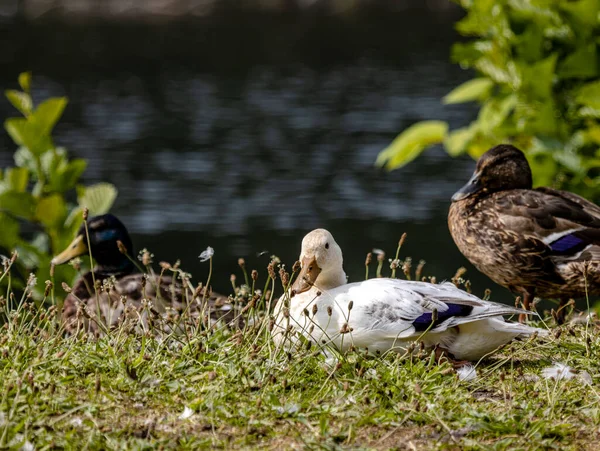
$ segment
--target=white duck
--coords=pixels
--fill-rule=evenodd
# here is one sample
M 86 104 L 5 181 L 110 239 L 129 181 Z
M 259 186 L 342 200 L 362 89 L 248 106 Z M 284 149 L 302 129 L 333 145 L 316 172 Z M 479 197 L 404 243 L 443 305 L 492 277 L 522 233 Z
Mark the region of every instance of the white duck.
M 426 347 L 438 347 L 460 360 L 477 360 L 517 337 L 530 335 L 536 332 L 546 336 L 547 331 L 517 323 L 506 322 L 501 316 L 532 312 L 497 303 L 482 300 L 458 288 L 451 283 L 435 284 L 386 278 L 379 278 L 348 284 L 343 269 L 342 251 L 330 233 L 324 229 L 316 229 L 304 237 L 300 256 L 301 270 L 289 293 L 283 295 L 279 300 L 275 310 L 276 320 L 272 335 L 275 343 L 287 346 L 298 344 L 300 334 L 317 344 L 331 344 L 343 351 L 352 346 L 380 352 L 391 350 L 404 352 L 412 341 L 422 341 Z

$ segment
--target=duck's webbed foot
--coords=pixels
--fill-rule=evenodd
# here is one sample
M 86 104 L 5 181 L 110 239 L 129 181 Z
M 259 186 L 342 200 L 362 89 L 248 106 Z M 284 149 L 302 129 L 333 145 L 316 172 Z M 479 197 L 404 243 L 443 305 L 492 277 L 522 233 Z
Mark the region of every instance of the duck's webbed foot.
M 534 296 L 530 293 L 526 291 L 523 294 L 523 308 L 526 310 L 531 310 L 531 302 Z M 528 315 L 526 314 L 520 314 L 519 317 L 519 323 L 525 323 L 527 319 Z

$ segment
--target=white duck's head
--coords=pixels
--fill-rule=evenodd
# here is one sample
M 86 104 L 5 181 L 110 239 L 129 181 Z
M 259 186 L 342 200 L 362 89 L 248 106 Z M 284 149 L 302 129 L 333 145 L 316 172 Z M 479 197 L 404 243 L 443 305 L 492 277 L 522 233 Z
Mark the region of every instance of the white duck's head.
M 292 294 L 299 294 L 308 291 L 314 286 L 318 289 L 329 289 L 337 287 L 346 283 L 346 276 L 343 270 L 343 258 L 341 249 L 334 239 L 330 232 L 324 229 L 315 229 L 304 237 L 300 256 L 301 270 L 296 279 L 292 288 Z

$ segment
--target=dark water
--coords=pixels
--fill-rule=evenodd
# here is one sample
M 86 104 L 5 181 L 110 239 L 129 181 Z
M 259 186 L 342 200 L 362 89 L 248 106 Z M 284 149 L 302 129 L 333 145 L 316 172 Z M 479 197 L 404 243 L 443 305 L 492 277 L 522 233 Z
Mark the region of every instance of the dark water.
M 229 11 L 206 18 L 159 24 L 105 23 L 70 23 L 42 18 L 32 23 L 11 18 L 0 27 L 0 78 L 3 88 L 14 88 L 19 71 L 33 70 L 36 99 L 65 94 L 71 99 L 63 121 L 57 126 L 55 143 L 67 147 L 71 155 L 88 159 L 86 182 L 110 181 L 120 189 L 113 211 L 131 228 L 137 248 L 149 247 L 160 261 L 181 259 L 184 267 L 198 278 L 206 277 L 208 264 L 200 264 L 196 256 L 208 245 L 215 248 L 213 287 L 228 293 L 230 272 L 239 273 L 237 257 L 245 257 L 250 268 L 256 268 L 264 275 L 269 256 L 256 257 L 262 251 L 276 254 L 290 265 L 296 260 L 302 236 L 315 227 L 329 228 L 345 252 L 345 268 L 353 281 L 364 276 L 364 254 L 376 246 L 394 254 L 398 238 L 406 231 L 409 239 L 401 255 L 427 260 L 425 274 L 449 279 L 460 265 L 467 265 L 477 293 L 492 283 L 474 271 L 456 249 L 447 230 L 446 217 L 450 195 L 467 180 L 474 164 L 468 159 L 451 159 L 437 148 L 404 169 L 386 173 L 372 166 L 377 154 L 406 126 L 422 119 L 442 119 L 460 127 L 476 116 L 473 107 L 442 106 L 438 99 L 471 75 L 449 62 L 449 47 L 456 37 L 452 26 L 461 13 L 457 7 L 438 12 L 428 10 L 426 2 L 414 1 L 397 10 L 365 10 L 351 16 L 336 16 L 318 12 L 274 14 Z M 5 133 L 0 140 L 0 166 L 9 165 L 14 147 Z M 0 113 L 3 118 L 13 114 L 9 102 L 1 101 Z M 496 289 L 501 298 L 509 299 L 505 291 Z

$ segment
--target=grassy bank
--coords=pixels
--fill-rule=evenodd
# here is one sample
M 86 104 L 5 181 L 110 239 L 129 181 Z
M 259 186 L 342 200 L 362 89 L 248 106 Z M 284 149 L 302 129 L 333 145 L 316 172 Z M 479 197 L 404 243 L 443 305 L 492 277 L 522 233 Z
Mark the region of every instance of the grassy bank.
M 314 347 L 293 355 L 275 348 L 269 338 L 269 318 L 257 317 L 256 324 L 236 333 L 219 324 L 207 330 L 192 318 L 175 318 L 184 333 L 170 333 L 160 326 L 141 334 L 129 322 L 99 338 L 80 333 L 77 337 L 65 337 L 54 307 L 38 307 L 26 295 L 22 298 L 1 298 L 3 324 L 0 335 L 0 448 L 27 449 L 69 448 L 74 449 L 174 448 L 191 449 L 201 447 L 286 449 L 290 448 L 461 449 L 596 449 L 600 433 L 600 398 L 598 390 L 599 328 L 590 322 L 565 326 L 548 337 L 513 343 L 492 358 L 476 365 L 476 378 L 460 377 L 448 363 L 437 364 L 427 352 L 403 358 L 396 354 L 369 357 L 358 351 L 326 357 Z M 572 367 L 563 380 L 544 378 L 544 369 L 559 361 Z M 51 303 L 52 290 L 46 290 Z

